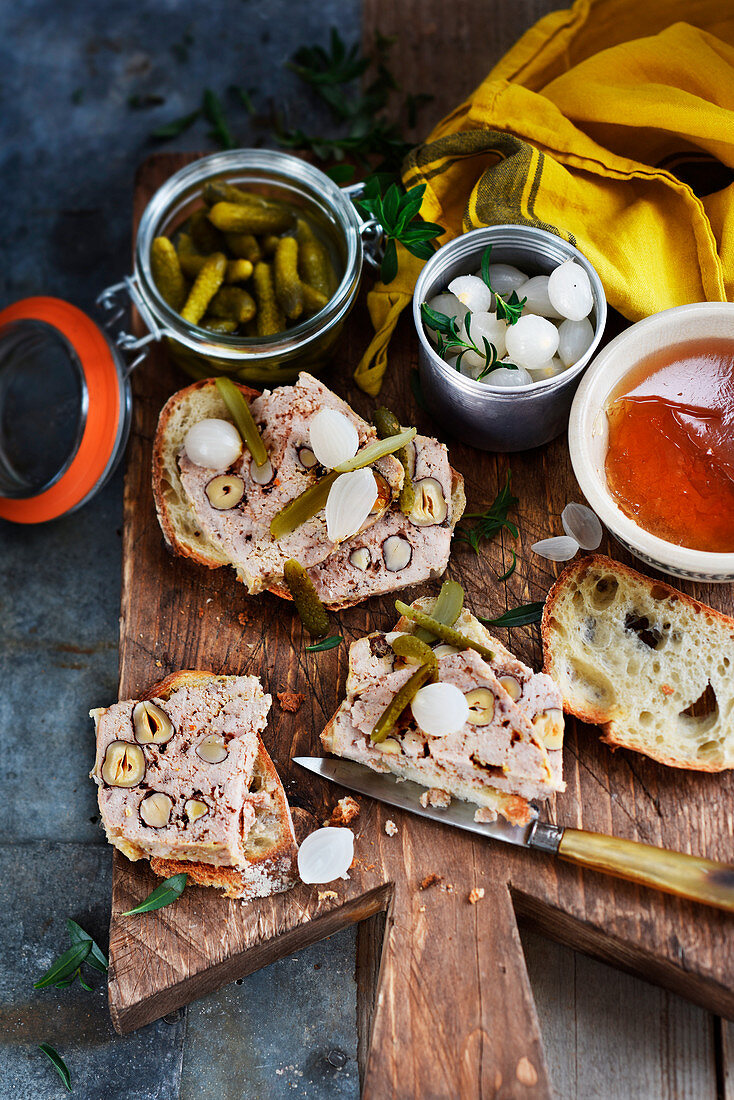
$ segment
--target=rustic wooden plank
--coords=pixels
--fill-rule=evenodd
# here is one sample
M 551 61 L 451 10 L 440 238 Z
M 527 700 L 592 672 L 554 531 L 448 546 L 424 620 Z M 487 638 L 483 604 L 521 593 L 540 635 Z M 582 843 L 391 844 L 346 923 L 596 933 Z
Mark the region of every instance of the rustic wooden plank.
M 560 1100 L 587 1100 L 592 1097 L 602 1097 L 606 1100 L 626 1100 L 630 1097 L 654 1097 L 658 1100 L 717 1100 L 717 1079 L 713 1055 L 715 1020 L 711 1015 L 661 989 L 623 974 L 521 927 L 521 935 L 545 1046 L 554 1096 Z
M 357 860 L 349 882 L 333 886 L 335 897 L 304 888 L 245 906 L 224 901 L 206 891 L 191 888 L 175 906 L 143 917 L 120 919 L 119 914 L 150 891 L 153 879 L 146 867 L 115 859 L 111 948 L 110 1004 L 116 1027 L 132 1028 L 306 943 L 388 907 L 387 933 L 380 959 L 378 997 L 372 1013 L 365 979 L 360 1020 L 373 1023 L 372 1043 L 361 1037 L 367 1065 L 365 1095 L 442 1096 L 449 1081 L 460 1081 L 463 1096 L 490 1095 L 501 1075 L 503 1096 L 547 1096 L 548 1089 L 534 1008 L 514 921 L 513 906 L 561 938 L 731 1013 L 734 963 L 728 948 L 732 920 L 717 913 L 523 853 L 503 852 L 432 824 L 392 812 L 400 833 L 391 839 L 384 835 L 385 809 L 366 805 L 357 825 Z M 307 699 L 297 716 L 274 709 L 265 739 L 293 802 L 311 820 L 322 820 L 334 792 L 291 766 L 291 755 L 318 751 L 318 733 L 341 698 L 347 647 L 316 655 L 305 655 L 300 627 L 290 608 L 269 596 L 249 599 L 227 570 L 210 572 L 166 554 L 154 515 L 150 486 L 150 449 L 158 412 L 166 397 L 183 382 L 159 349 L 137 374 L 135 415 L 125 491 L 124 567 L 121 630 L 121 696 L 132 696 L 176 668 L 191 667 L 262 674 L 270 690 L 305 690 Z M 681 776 L 628 753 L 611 754 L 589 728 L 568 724 L 567 791 L 550 810 L 552 818 L 724 858 L 731 854 L 731 783 L 718 776 Z M 494 613 L 545 595 L 554 573 L 530 554 L 529 543 L 559 527 L 560 508 L 578 495 L 562 440 L 539 452 L 507 458 L 477 452 L 465 444 L 451 443 L 452 462 L 466 474 L 470 511 L 488 506 L 511 466 L 521 527 L 517 572 L 504 587 L 495 580 L 505 570 L 510 547 L 499 539 L 476 556 L 465 546 L 456 546 L 451 567 L 475 610 Z M 430 432 L 438 431 L 413 402 L 408 376 L 415 363 L 414 335 L 405 317 L 396 336 L 383 398 L 403 420 Z M 370 332 L 362 303 L 355 311 L 328 382 L 367 416 L 374 405 L 351 382 L 351 370 Z M 337 627 L 349 642 L 373 627 L 388 628 L 395 619 L 391 600 L 374 601 L 336 617 Z M 136 193 L 136 215 L 161 181 L 189 158 L 154 157 L 142 168 Z M 540 662 L 536 629 L 513 630 L 511 643 L 525 659 Z M 417 882 L 431 872 L 441 873 L 454 891 L 416 893 Z M 362 951 L 366 975 L 377 973 L 377 937 Z M 473 885 L 485 886 L 486 899 L 473 908 L 466 899 Z M 723 607 L 728 593 L 714 593 Z

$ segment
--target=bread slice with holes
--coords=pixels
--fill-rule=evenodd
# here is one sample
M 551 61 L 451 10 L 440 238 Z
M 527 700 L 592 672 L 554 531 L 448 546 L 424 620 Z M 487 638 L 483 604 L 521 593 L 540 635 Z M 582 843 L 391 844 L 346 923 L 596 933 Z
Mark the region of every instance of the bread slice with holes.
M 141 741 L 136 721 L 137 701 L 125 701 L 91 712 L 96 724 L 97 754 L 92 777 L 98 785 L 100 812 L 108 840 L 132 860 L 149 858 L 154 872 L 164 878 L 185 871 L 193 884 L 218 888 L 229 898 L 247 899 L 266 896 L 290 888 L 296 880 L 296 843 L 288 803 L 279 777 L 261 739 L 272 699 L 263 692 L 257 677 L 219 676 L 203 671 L 181 671 L 154 686 L 142 699 L 154 704 L 158 717 L 171 722 L 168 739 L 160 743 Z M 104 767 L 111 746 L 129 743 L 143 774 L 129 775 L 124 785 L 116 785 Z M 159 800 L 157 821 L 142 807 L 153 795 Z M 223 747 L 219 753 L 198 752 L 203 744 L 214 739 Z
M 734 666 L 734 620 L 657 580 L 653 580 L 603 555 L 592 555 L 573 563 L 561 574 L 548 595 L 542 621 L 545 670 L 560 687 L 566 712 L 603 727 L 602 741 L 613 747 L 631 749 L 672 767 L 711 772 L 734 768 L 734 690 L 731 683 Z
M 429 527 L 402 515 L 396 501 L 403 477 L 402 467 L 394 456 L 384 456 L 374 468 L 380 494 L 377 507 L 358 535 L 337 546 L 328 540 L 323 510 L 296 530 L 277 542 L 269 535 L 272 516 L 324 474 L 322 467 L 304 466 L 300 457 L 309 442 L 309 419 L 324 406 L 339 411 L 356 426 L 361 447 L 376 439 L 375 430 L 318 380 L 302 372 L 296 385 L 261 394 L 240 386 L 261 429 L 271 463 L 271 480 L 266 484 L 253 480 L 249 454 L 245 453 L 229 471 L 242 479 L 246 487 L 243 502 L 230 510 L 213 509 L 205 491 L 209 480 L 223 471 L 206 470 L 192 464 L 182 450 L 186 434 L 193 423 L 206 418 L 232 419 L 212 379 L 198 382 L 173 395 L 161 411 L 153 449 L 153 489 L 157 513 L 166 541 L 173 551 L 210 568 L 231 565 L 251 594 L 266 590 L 289 600 L 282 569 L 287 558 L 296 558 L 307 569 L 323 602 L 333 609 L 346 608 L 372 596 L 391 592 L 441 575 L 447 567 L 452 533 L 465 508 L 463 478 L 450 467 L 445 446 L 427 437 L 417 437 L 410 450 L 419 480 L 440 487 L 445 503 L 445 517 Z M 385 543 L 403 554 L 385 556 Z

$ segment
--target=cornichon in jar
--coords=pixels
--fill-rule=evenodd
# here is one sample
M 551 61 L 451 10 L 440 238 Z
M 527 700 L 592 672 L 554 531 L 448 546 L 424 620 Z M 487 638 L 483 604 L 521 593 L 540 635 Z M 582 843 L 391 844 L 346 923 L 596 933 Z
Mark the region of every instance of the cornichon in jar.
M 372 730 L 371 739 L 373 743 L 381 743 L 389 736 L 403 711 L 411 703 L 417 692 L 432 676 L 436 666 L 436 660 L 433 656 L 433 663 L 420 666 L 397 693 L 383 712 Z
M 261 467 L 268 459 L 267 451 L 245 397 L 235 383 L 225 377 L 217 377 L 216 386 L 236 425 L 245 444 L 248 448 L 256 465 Z
M 301 282 L 301 290 L 304 306 L 304 313 L 308 316 L 312 316 L 322 310 L 329 303 L 329 298 L 324 294 L 312 287 L 307 283 Z
M 293 214 L 285 207 L 258 207 L 240 203 L 218 202 L 209 211 L 209 220 L 216 228 L 226 232 L 263 234 L 283 232 L 293 225 Z
M 264 197 L 252 191 L 245 191 L 239 187 L 231 184 L 226 181 L 214 179 L 207 182 L 204 187 L 202 196 L 208 207 L 220 202 L 229 202 L 246 204 L 264 207 L 269 205 Z
M 201 322 L 201 326 L 209 331 L 214 333 L 229 334 L 236 332 L 238 325 L 236 321 L 206 315 Z
M 298 273 L 298 244 L 294 237 L 285 237 L 277 239 L 273 267 L 275 293 L 279 304 L 288 319 L 294 322 L 301 316 L 304 306 L 302 285 Z
M 284 580 L 305 628 L 310 634 L 319 637 L 327 634 L 329 627 L 329 620 L 328 613 L 318 597 L 315 587 L 301 564 L 296 559 L 289 559 L 284 566 Z
M 262 249 L 255 236 L 250 233 L 227 233 L 225 236 L 227 246 L 234 256 L 240 258 L 250 261 L 254 265 L 262 259 L 263 254 Z
M 462 611 L 464 596 L 463 589 L 459 583 L 453 580 L 447 579 L 443 584 L 439 594 L 431 610 L 431 617 L 437 621 L 449 627 L 453 627 Z M 427 643 L 433 643 L 437 637 L 421 627 L 414 631 L 413 636 Z
M 296 529 L 315 515 L 325 506 L 331 486 L 340 473 L 353 471 L 370 465 L 396 450 L 414 435 L 416 430 L 411 428 L 400 436 L 370 444 L 349 461 L 342 464 L 320 479 L 291 501 L 273 517 L 270 526 L 271 536 L 277 540 Z
M 454 646 L 459 649 L 471 649 L 490 660 L 494 658 L 495 654 L 490 648 L 464 635 L 460 632 L 413 608 L 398 599 L 395 603 L 396 610 L 401 614 L 429 632 L 435 637 Z
M 187 284 L 175 249 L 171 241 L 165 237 L 156 237 L 151 248 L 151 268 L 154 282 L 162 297 L 171 308 L 177 311 L 181 310 L 187 298 Z
M 250 261 L 243 259 L 228 260 L 225 273 L 225 283 L 235 283 L 247 281 L 253 275 L 253 265 Z M 208 257 L 195 253 L 180 252 L 178 259 L 182 270 L 189 278 L 196 278 Z
M 223 236 L 212 224 L 207 216 L 206 210 L 201 209 L 194 212 L 189 218 L 186 224 L 186 229 L 196 248 L 199 252 L 207 255 L 213 252 L 223 250 L 225 243 Z
M 198 324 L 206 312 L 210 302 L 223 283 L 227 262 L 226 257 L 221 253 L 214 253 L 206 260 L 193 285 L 181 313 L 181 317 L 193 324 Z
M 233 320 L 239 324 L 244 324 L 251 320 L 255 317 L 256 311 L 255 301 L 249 293 L 243 289 L 233 286 L 223 286 L 212 299 L 209 305 L 209 310 L 213 316 L 221 318 Z
M 331 297 L 336 289 L 337 279 L 327 251 L 315 235 L 307 222 L 302 218 L 298 218 L 296 225 L 296 238 L 299 245 L 299 272 L 303 281 L 327 297 Z
M 255 265 L 253 280 L 253 287 L 257 305 L 257 313 L 256 318 L 258 336 L 267 336 L 277 334 L 285 330 L 285 318 L 276 298 L 272 269 L 268 263 L 262 261 Z
M 411 514 L 415 501 L 415 494 L 410 469 L 407 447 L 402 447 L 396 454 L 403 467 L 404 473 L 403 485 L 400 492 L 399 503 L 401 512 L 406 515 Z M 399 435 L 402 429 L 394 413 L 386 407 L 377 407 L 373 416 L 373 421 L 378 435 L 381 439 L 393 437 Z

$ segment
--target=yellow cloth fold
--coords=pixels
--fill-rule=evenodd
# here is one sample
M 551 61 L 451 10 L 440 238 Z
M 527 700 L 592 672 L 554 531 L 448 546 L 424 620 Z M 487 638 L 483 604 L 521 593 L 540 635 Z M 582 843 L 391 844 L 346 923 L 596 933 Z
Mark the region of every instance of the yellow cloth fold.
M 470 228 L 507 222 L 541 226 L 576 244 L 598 270 L 610 304 L 631 321 L 692 300 L 731 300 L 734 296 L 734 6 L 719 0 L 578 0 L 571 9 L 547 15 L 521 38 L 463 105 L 458 106 L 407 159 L 402 175 L 406 187 L 427 184 L 420 215 L 445 227 L 442 244 Z M 378 284 L 367 300 L 376 335 L 354 374 L 359 385 L 372 395 L 378 394 L 387 364 L 387 348 L 401 310 L 409 303 L 422 262 L 399 250 L 399 273 L 389 286 Z

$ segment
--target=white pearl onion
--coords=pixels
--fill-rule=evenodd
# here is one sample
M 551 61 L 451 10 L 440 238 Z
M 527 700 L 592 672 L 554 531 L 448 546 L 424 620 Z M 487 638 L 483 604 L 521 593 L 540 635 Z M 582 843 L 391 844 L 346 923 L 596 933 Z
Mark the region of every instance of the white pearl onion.
M 517 289 L 518 299 L 528 299 L 523 306 L 523 315 L 537 315 L 549 318 L 560 319 L 560 315 L 551 304 L 548 294 L 548 288 L 549 276 L 539 275 L 530 279 Z
M 228 469 L 242 454 L 242 441 L 239 431 L 231 422 L 216 418 L 206 418 L 194 424 L 188 431 L 184 440 L 184 450 L 189 460 L 199 466 L 214 469 Z
M 528 368 L 537 367 L 546 362 L 554 356 L 558 348 L 559 338 L 558 330 L 550 321 L 542 317 L 530 314 L 521 316 L 515 324 L 508 327 L 506 338 L 507 353 L 516 364 Z
M 529 277 L 513 265 L 497 263 L 499 264 L 490 264 L 488 270 L 490 283 L 497 294 L 504 296 L 519 288 Z
M 590 346 L 594 337 L 594 329 L 587 317 L 578 321 L 565 319 L 559 326 L 559 346 L 558 353 L 560 358 L 567 367 L 571 366 L 581 358 Z
M 338 878 L 348 878 L 347 873 L 354 856 L 354 836 L 351 830 L 345 828 L 325 827 L 317 830 L 305 838 L 298 851 L 298 870 L 302 881 L 307 884 L 322 884 L 331 882 Z
M 469 706 L 463 693 L 454 684 L 440 682 L 429 684 L 419 689 L 412 701 L 411 708 L 415 720 L 422 731 L 428 735 L 436 737 L 446 736 L 459 732 L 467 722 L 469 715 Z
M 588 316 L 593 306 L 593 297 L 589 278 L 585 270 L 573 260 L 568 260 L 556 267 L 549 277 L 548 290 L 550 302 L 560 315 L 574 321 L 579 321 Z
M 480 382 L 487 385 L 505 388 L 514 388 L 532 383 L 533 379 L 529 372 L 521 367 L 514 369 L 500 366 L 483 377 Z
M 453 279 L 448 286 L 448 290 L 458 298 L 459 302 L 463 304 L 472 312 L 484 312 L 489 310 L 492 300 L 492 293 L 482 279 L 472 275 L 464 275 Z

